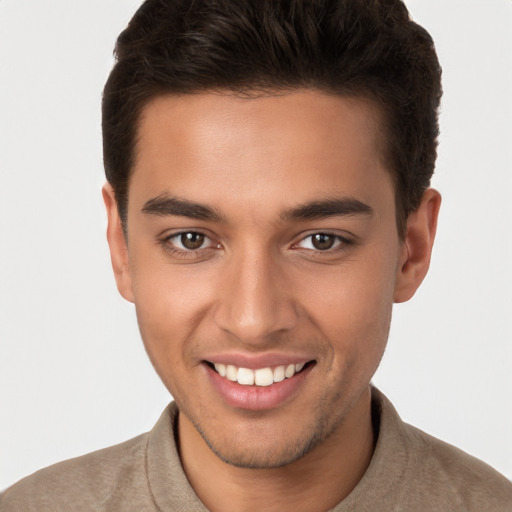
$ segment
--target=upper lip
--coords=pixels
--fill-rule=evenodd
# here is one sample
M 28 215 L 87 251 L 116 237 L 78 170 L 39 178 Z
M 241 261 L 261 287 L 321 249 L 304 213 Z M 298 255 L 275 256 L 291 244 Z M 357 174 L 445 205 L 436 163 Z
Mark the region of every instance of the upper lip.
M 303 354 L 276 353 L 254 354 L 250 354 L 227 352 L 225 353 L 218 353 L 204 358 L 205 361 L 215 364 L 231 365 L 255 370 L 256 369 L 269 367 L 286 366 L 290 364 L 306 363 L 314 359 Z

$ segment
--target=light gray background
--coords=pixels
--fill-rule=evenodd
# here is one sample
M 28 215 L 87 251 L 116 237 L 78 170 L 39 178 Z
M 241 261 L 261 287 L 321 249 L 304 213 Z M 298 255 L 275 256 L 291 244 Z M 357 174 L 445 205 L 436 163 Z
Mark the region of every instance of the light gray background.
M 100 129 L 100 92 L 112 63 L 111 52 L 115 38 L 138 6 L 140 0 L 0 0 L 0 489 L 50 463 L 123 441 L 151 428 L 170 397 L 149 364 L 140 341 L 132 305 L 118 297 L 111 271 L 105 235 L 106 222 L 100 195 L 103 178 Z M 408 0 L 412 15 L 433 34 L 444 69 L 444 99 L 441 119 L 442 135 L 435 185 L 444 196 L 437 243 L 429 277 L 411 303 L 396 306 L 389 347 L 375 381 L 393 401 L 405 420 L 478 456 L 512 478 L 512 270 L 512 97 L 512 2 L 508 0 Z

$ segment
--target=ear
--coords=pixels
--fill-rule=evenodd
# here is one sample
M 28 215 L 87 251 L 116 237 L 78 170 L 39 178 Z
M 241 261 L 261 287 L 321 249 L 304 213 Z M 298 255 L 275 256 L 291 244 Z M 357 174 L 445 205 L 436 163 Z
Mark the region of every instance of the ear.
M 102 190 L 103 199 L 105 204 L 108 219 L 107 238 L 110 250 L 112 266 L 113 268 L 118 290 L 123 297 L 130 302 L 134 302 L 132 283 L 130 270 L 128 249 L 115 197 L 114 191 L 111 185 L 107 183 Z
M 407 220 L 407 230 L 405 239 L 402 243 L 400 263 L 395 284 L 394 301 L 398 303 L 407 301 L 414 295 L 427 273 L 430 263 L 432 249 L 436 232 L 438 216 L 441 203 L 441 196 L 435 189 L 428 189 L 424 194 L 420 205 L 417 210 L 411 213 Z

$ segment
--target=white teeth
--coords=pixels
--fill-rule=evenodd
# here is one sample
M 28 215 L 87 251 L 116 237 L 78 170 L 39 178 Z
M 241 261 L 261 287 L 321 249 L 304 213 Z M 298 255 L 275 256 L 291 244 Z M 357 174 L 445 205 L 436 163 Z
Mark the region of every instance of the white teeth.
M 285 376 L 286 378 L 290 378 L 294 375 L 295 371 L 295 365 L 293 364 L 291 364 L 287 366 L 285 370 Z
M 275 383 L 281 382 L 286 378 L 290 378 L 303 369 L 306 363 L 290 364 L 286 366 L 282 365 L 278 366 L 273 369 L 269 367 L 254 370 L 241 367 L 237 367 L 233 365 L 227 365 L 220 363 L 215 363 L 213 366 L 219 375 L 233 382 L 238 382 L 238 384 L 252 386 L 269 386 Z
M 227 379 L 234 382 L 237 381 L 237 373 L 238 371 L 236 367 L 232 365 L 227 365 L 226 368 L 226 375 Z
M 249 369 L 245 368 L 239 368 L 238 371 L 237 376 L 237 380 L 239 384 L 246 385 L 254 385 L 255 379 L 255 372 Z
M 285 378 L 285 367 L 283 366 L 279 366 L 274 369 L 273 376 L 273 381 L 276 382 L 280 382 L 284 380 Z
M 217 372 L 223 377 L 227 376 L 226 375 L 226 365 L 222 364 L 218 363 L 220 364 L 214 364 L 214 366 Z
M 255 377 L 254 381 L 257 386 L 268 386 L 274 383 L 274 377 L 273 372 L 271 368 L 262 368 L 264 369 L 259 369 L 254 372 Z

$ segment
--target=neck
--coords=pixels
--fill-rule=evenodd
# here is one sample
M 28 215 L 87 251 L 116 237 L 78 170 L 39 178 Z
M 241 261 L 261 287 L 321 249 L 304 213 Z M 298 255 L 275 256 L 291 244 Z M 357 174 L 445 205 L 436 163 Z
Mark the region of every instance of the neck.
M 333 508 L 353 490 L 364 474 L 373 455 L 374 439 L 371 415 L 371 397 L 369 387 L 334 433 L 300 459 L 284 467 L 268 469 L 251 469 L 235 467 L 224 462 L 213 453 L 195 428 L 182 413 L 179 417 L 179 440 L 182 463 L 188 479 L 197 495 L 211 512 L 248 512 L 264 510 L 268 512 L 309 512 Z

